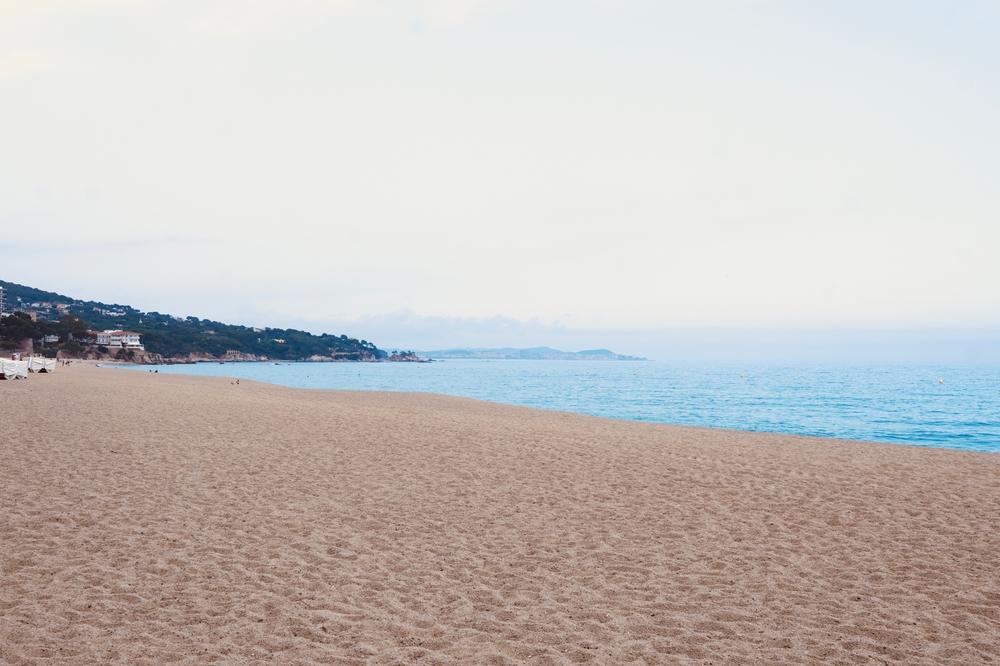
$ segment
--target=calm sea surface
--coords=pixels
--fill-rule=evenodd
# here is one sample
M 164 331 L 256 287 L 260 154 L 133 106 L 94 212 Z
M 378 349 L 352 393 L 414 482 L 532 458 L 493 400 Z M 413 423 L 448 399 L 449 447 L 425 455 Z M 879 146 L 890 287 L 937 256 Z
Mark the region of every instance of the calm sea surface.
M 921 366 L 850 366 L 703 365 L 660 362 L 631 362 L 450 360 L 424 364 L 400 363 L 242 363 L 134 367 L 136 371 L 238 377 L 301 388 L 432 392 L 623 419 L 948 447 L 1000 452 L 1000 368 Z

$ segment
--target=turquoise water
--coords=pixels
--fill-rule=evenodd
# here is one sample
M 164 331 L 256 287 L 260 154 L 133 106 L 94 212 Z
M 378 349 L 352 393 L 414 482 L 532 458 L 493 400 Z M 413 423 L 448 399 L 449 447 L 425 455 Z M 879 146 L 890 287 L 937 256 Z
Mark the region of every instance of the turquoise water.
M 159 372 L 238 377 L 303 388 L 422 391 L 624 419 L 948 447 L 1000 452 L 1000 368 L 925 366 L 853 366 L 703 365 L 660 362 L 627 362 L 450 360 L 427 364 L 393 363 L 245 363 L 156 366 Z M 148 371 L 152 366 L 139 366 L 135 370 Z

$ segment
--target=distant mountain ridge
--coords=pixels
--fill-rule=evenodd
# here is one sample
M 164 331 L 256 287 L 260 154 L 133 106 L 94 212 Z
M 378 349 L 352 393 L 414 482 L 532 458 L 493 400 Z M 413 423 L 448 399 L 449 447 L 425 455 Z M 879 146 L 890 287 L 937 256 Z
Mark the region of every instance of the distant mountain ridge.
M 534 347 L 530 348 L 461 348 L 418 352 L 419 355 L 433 359 L 492 359 L 515 360 L 590 360 L 613 361 L 643 361 L 648 359 L 641 357 L 618 354 L 606 349 L 594 349 L 575 352 L 564 351 L 548 347 Z

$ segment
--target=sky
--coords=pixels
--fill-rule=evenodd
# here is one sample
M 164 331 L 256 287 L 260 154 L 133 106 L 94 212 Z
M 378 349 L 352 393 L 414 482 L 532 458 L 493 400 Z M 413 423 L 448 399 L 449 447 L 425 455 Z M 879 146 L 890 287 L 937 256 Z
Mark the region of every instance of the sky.
M 606 347 L 649 356 L 806 356 L 836 349 L 839 358 L 982 359 L 1000 346 L 1000 122 L 1000 4 L 993 2 L 683 2 L 627 0 L 0 0 L 0 278 L 89 299 L 257 326 L 285 326 L 358 335 L 385 347 L 520 346 Z

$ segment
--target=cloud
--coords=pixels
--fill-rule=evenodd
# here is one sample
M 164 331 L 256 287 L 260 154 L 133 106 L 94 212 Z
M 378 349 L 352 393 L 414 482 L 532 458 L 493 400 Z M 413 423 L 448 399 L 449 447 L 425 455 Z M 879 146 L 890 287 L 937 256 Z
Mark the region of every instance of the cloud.
M 471 21 L 497 9 L 502 4 L 497 0 L 419 0 L 411 4 L 406 5 L 416 16 L 416 18 L 435 26 L 454 26 Z
M 76 247 L 45 246 L 55 262 L 31 247 L 11 253 L 2 272 L 64 291 L 82 284 L 98 297 L 221 318 L 248 311 L 266 321 L 300 318 L 337 321 L 404 308 L 439 317 L 428 322 L 371 320 L 386 332 L 371 340 L 415 348 L 512 342 L 633 351 L 599 334 L 563 344 L 550 323 L 534 331 L 518 325 L 536 316 L 575 329 L 689 326 L 1000 326 L 997 201 L 991 175 L 1000 136 L 988 113 L 997 89 L 997 46 L 978 42 L 974 53 L 956 40 L 973 24 L 989 24 L 989 15 L 956 15 L 951 30 L 920 38 L 933 68 L 890 55 L 915 46 L 855 6 L 858 23 L 882 39 L 858 45 L 854 26 L 841 30 L 776 5 L 764 15 L 748 11 L 745 22 L 716 19 L 716 10 L 674 10 L 672 3 L 529 3 L 511 0 L 0 0 L 0 146 L 0 227 L 35 231 Z M 148 243 L 117 249 L 91 241 L 146 235 Z M 226 246 L 164 241 L 171 235 L 223 238 Z M 954 53 L 977 57 L 979 68 L 966 68 Z M 426 332 L 425 342 L 411 340 L 402 325 Z
M 411 310 L 400 310 L 392 312 L 363 317 L 302 319 L 289 321 L 287 325 L 300 326 L 309 330 L 349 330 L 368 338 L 382 341 L 388 346 L 425 349 L 474 346 L 535 346 L 541 344 L 577 344 L 579 338 L 587 338 L 587 332 L 569 330 L 561 321 L 524 320 L 503 316 L 481 317 L 434 316 L 422 315 Z M 591 336 L 595 340 L 600 336 Z
M 247 0 L 243 2 L 233 2 L 229 0 L 216 0 L 200 4 L 197 11 L 190 12 L 187 27 L 193 33 L 201 35 L 224 36 L 246 36 L 282 30 L 308 17 L 315 17 L 336 13 L 345 13 L 358 10 L 359 4 L 354 0 L 286 0 L 280 3 L 267 0 Z
M 0 18 L 9 19 L 58 11 L 63 12 L 70 11 L 74 12 L 95 10 L 115 6 L 135 5 L 137 0 L 0 0 Z
M 476 19 L 499 7 L 503 0 L 378 0 L 286 0 L 280 3 L 269 0 L 246 0 L 239 2 L 228 0 L 217 0 L 198 4 L 198 11 L 192 12 L 189 27 L 193 33 L 237 36 L 272 32 L 301 24 L 303 20 L 310 20 L 332 15 L 348 19 L 362 19 L 385 23 L 408 23 L 430 28 L 449 28 L 461 25 Z
M 102 254 L 115 254 L 125 252 L 159 251 L 169 248 L 185 249 L 189 251 L 193 248 L 219 244 L 222 239 L 201 237 L 197 238 L 173 235 L 133 238 L 114 238 L 93 241 L 77 240 L 68 241 L 48 240 L 41 241 L 23 240 L 0 242 L 0 249 L 5 253 L 14 252 L 20 255 L 33 255 L 38 256 L 68 254 L 78 255 L 84 253 L 89 255 Z
M 36 53 L 22 52 L 0 55 L 0 78 L 10 78 L 33 75 L 54 69 L 54 62 L 46 56 Z

